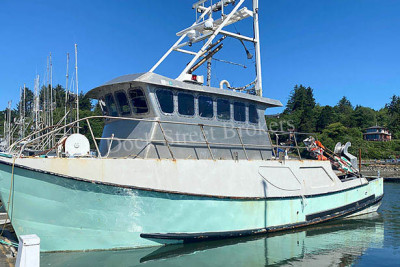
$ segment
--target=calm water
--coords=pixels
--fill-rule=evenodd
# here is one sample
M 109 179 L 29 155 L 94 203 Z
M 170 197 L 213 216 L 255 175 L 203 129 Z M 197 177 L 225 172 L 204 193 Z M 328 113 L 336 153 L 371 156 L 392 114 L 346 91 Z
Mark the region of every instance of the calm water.
M 265 237 L 237 239 L 199 243 L 195 244 L 167 246 L 166 247 L 116 251 L 68 253 L 41 253 L 41 266 L 191 266 L 264 266 L 268 265 L 279 266 L 400 266 L 400 183 L 385 183 L 385 197 L 378 213 L 359 219 L 338 220 L 333 222 L 303 229 L 299 231 Z

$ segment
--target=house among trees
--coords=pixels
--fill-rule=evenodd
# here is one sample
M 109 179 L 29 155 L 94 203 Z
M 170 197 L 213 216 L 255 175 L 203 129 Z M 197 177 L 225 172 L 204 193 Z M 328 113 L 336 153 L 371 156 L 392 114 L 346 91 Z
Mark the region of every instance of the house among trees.
M 387 128 L 379 126 L 374 126 L 366 129 L 366 131 L 363 135 L 364 140 L 371 141 L 390 141 L 391 139 L 391 134 L 388 130 Z

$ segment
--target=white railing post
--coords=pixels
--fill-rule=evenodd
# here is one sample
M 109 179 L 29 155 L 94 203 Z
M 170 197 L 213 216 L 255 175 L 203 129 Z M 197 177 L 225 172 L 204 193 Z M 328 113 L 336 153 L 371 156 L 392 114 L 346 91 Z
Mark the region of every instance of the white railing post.
M 31 235 L 22 235 L 19 237 L 19 241 L 18 252 L 16 262 L 16 267 L 39 267 L 40 265 L 40 238 L 35 234 Z

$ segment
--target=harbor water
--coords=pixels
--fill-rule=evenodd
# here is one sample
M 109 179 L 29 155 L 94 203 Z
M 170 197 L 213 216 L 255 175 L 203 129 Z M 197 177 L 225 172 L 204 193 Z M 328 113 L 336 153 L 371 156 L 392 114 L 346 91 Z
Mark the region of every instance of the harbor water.
M 207 242 L 128 250 L 57 253 L 41 253 L 41 266 L 265 266 L 269 265 L 282 266 L 399 266 L 400 262 L 400 183 L 385 183 L 385 195 L 378 213 L 370 214 L 361 218 L 343 219 L 298 230 L 253 238 L 242 238 Z

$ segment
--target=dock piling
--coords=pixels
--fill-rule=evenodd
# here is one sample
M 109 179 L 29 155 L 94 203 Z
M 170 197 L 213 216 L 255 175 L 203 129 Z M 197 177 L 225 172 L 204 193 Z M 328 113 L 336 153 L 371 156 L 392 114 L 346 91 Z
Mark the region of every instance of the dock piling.
M 22 235 L 19 237 L 19 241 L 18 252 L 16 262 L 16 267 L 39 267 L 40 265 L 40 238 L 35 234 L 31 235 Z

